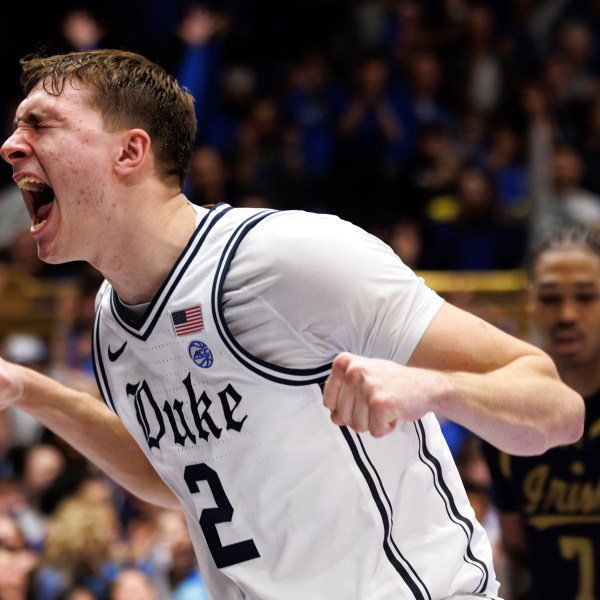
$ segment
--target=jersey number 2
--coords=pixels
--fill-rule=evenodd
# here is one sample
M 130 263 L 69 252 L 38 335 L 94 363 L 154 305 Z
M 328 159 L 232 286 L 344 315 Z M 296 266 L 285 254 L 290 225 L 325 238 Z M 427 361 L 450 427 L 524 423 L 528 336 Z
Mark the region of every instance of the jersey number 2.
M 215 508 L 203 509 L 199 522 L 209 548 L 215 563 L 219 569 L 260 557 L 254 542 L 250 539 L 223 546 L 219 537 L 216 525 L 220 523 L 230 522 L 234 512 L 216 472 L 205 464 L 201 464 L 189 465 L 185 468 L 184 477 L 189 490 L 193 494 L 199 492 L 198 481 L 206 481 L 217 505 Z

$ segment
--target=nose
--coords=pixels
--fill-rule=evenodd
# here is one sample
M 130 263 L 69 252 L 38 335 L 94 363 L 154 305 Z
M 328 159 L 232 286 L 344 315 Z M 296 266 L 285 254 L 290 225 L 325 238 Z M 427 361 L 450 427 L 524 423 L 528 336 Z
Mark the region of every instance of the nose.
M 561 320 L 564 322 L 577 322 L 579 314 L 578 303 L 572 298 L 565 298 L 561 304 L 560 311 Z
M 16 160 L 26 157 L 31 151 L 29 145 L 25 143 L 22 135 L 17 130 L 6 140 L 0 149 L 0 154 L 5 161 L 12 165 L 13 165 Z

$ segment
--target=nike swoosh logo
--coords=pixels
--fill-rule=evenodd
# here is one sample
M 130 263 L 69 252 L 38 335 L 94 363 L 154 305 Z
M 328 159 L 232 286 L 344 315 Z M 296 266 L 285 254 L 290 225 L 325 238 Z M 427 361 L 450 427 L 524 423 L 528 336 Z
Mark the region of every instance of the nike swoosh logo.
M 127 341 L 125 341 L 122 346 L 115 351 L 113 353 L 109 344 L 108 351 L 108 357 L 111 362 L 115 362 L 121 355 L 125 349 L 126 345 L 127 345 Z

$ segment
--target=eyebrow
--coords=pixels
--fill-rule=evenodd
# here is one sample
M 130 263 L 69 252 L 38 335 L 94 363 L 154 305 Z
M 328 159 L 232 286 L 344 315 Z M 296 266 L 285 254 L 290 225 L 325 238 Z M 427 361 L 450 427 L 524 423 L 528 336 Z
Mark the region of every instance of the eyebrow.
M 575 284 L 572 286 L 579 290 L 598 290 L 598 285 L 593 281 L 581 281 L 573 283 Z M 564 287 L 554 282 L 543 282 L 536 285 L 537 289 L 541 291 L 550 290 L 555 290 Z
M 25 112 L 20 116 L 15 116 L 13 123 L 15 130 L 18 126 L 19 122 L 24 122 L 29 124 L 34 123 L 38 123 L 43 120 L 43 116 L 39 112 L 34 109 Z
M 23 107 L 23 111 L 20 115 L 16 113 L 13 123 L 15 128 L 17 128 L 19 121 L 28 124 L 38 124 L 47 119 L 63 120 L 62 116 L 54 106 L 39 105 L 39 103 L 33 104 Z

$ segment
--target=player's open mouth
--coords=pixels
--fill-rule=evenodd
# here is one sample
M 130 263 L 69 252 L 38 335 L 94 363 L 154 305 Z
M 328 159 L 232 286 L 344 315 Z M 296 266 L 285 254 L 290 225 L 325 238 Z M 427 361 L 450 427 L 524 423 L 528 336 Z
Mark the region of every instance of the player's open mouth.
M 34 229 L 39 229 L 45 222 L 51 210 L 54 199 L 54 193 L 52 189 L 42 181 L 30 175 L 26 175 L 16 182 L 21 191 L 27 207 L 32 219 Z

